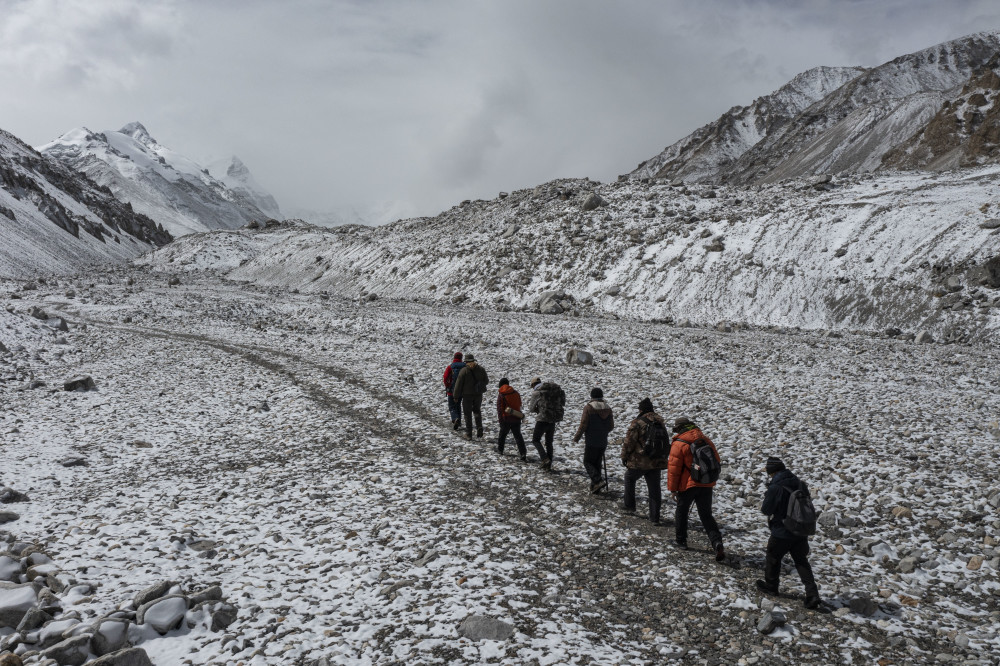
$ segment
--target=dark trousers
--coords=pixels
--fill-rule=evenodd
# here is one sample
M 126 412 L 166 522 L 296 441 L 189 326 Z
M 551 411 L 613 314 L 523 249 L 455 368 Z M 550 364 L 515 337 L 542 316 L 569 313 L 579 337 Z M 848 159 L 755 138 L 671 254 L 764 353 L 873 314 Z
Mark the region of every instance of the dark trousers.
M 807 596 L 818 596 L 818 590 L 811 567 L 808 561 L 809 546 L 807 538 L 783 539 L 771 536 L 768 541 L 766 551 L 764 577 L 767 584 L 774 589 L 778 588 L 782 560 L 786 554 L 790 554 L 796 569 L 803 584 Z
M 678 542 L 686 543 L 688 534 L 688 515 L 692 503 L 696 504 L 700 520 L 706 531 L 709 540 L 713 548 L 722 543 L 722 537 L 718 526 L 712 514 L 712 507 L 713 487 L 694 487 L 678 494 L 675 519 L 675 537 Z
M 628 469 L 624 473 L 624 506 L 631 510 L 636 508 L 636 483 L 641 478 L 645 478 L 648 493 L 649 519 L 653 522 L 659 522 L 662 499 L 661 484 L 661 470 L 656 469 L 650 470 Z
M 508 433 L 512 435 L 519 452 L 519 456 L 524 460 L 527 452 L 525 442 L 521 432 L 521 422 L 509 423 L 501 420 L 499 428 L 499 433 L 497 447 L 497 451 L 502 454 L 504 452 L 505 444 Z
M 587 443 L 584 448 L 583 461 L 585 469 L 593 485 L 602 480 L 602 463 L 606 448 L 606 444 L 591 444 Z
M 448 396 L 448 405 L 451 421 L 453 422 L 461 419 L 462 414 L 461 409 L 461 397 L 455 397 L 450 394 Z
M 475 424 L 477 431 L 481 432 L 483 429 L 481 409 L 483 397 L 481 393 L 473 395 L 467 395 L 462 398 L 462 408 L 465 420 L 465 431 L 471 437 L 473 426 L 473 415 L 475 418 Z
M 552 460 L 554 455 L 553 442 L 554 438 L 555 422 L 536 421 L 533 432 L 532 442 L 542 460 L 547 459 Z M 543 434 L 545 439 L 545 449 L 541 445 Z

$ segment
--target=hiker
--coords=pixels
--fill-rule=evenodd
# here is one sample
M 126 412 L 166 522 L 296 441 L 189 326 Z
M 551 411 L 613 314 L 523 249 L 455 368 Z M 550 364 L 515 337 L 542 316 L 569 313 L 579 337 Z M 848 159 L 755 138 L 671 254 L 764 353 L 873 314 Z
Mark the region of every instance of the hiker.
M 681 417 L 675 420 L 673 429 L 674 435 L 671 446 L 668 469 L 668 488 L 677 502 L 675 520 L 675 543 L 679 548 L 687 549 L 688 523 L 689 511 L 692 503 L 696 504 L 699 516 L 716 556 L 716 560 L 722 562 L 726 557 L 720 530 L 712 514 L 713 489 L 720 469 L 721 459 L 712 441 L 689 418 Z M 702 467 L 712 467 L 715 472 L 706 476 L 700 472 Z
M 526 446 L 521 431 L 521 423 L 524 417 L 522 406 L 521 396 L 510 384 L 508 378 L 502 378 L 499 382 L 499 387 L 497 399 L 497 412 L 499 424 L 499 432 L 496 452 L 502 456 L 504 451 L 506 438 L 509 432 L 512 435 L 518 449 L 520 459 L 522 462 L 526 461 Z
M 478 438 L 482 438 L 484 434 L 481 411 L 483 395 L 488 385 L 488 376 L 486 370 L 478 364 L 473 353 L 465 356 L 465 367 L 461 369 L 456 380 L 453 391 L 454 396 L 461 400 L 463 414 L 465 419 L 465 439 L 472 439 L 473 415 L 475 418 L 475 423 Z
M 553 441 L 556 423 L 562 420 L 564 415 L 565 399 L 565 394 L 559 385 L 553 382 L 543 382 L 539 377 L 535 377 L 530 384 L 532 392 L 529 398 L 528 411 L 537 414 L 532 437 L 532 443 L 538 452 L 542 469 L 551 471 L 552 462 L 554 455 Z M 541 443 L 544 435 L 545 441 L 545 448 Z
M 590 393 L 591 400 L 584 407 L 579 427 L 572 440 L 577 444 L 583 437 L 585 442 L 583 459 L 584 467 L 591 481 L 590 488 L 591 493 L 598 493 L 607 486 L 607 481 L 602 476 L 601 470 L 608 441 L 608 435 L 614 427 L 614 419 L 612 409 L 603 399 L 603 390 L 596 386 Z
M 453 389 L 459 373 L 466 365 L 463 361 L 463 353 L 459 351 L 454 354 L 452 363 L 447 366 L 444 372 L 443 381 L 447 395 L 447 401 L 450 416 L 454 431 L 459 429 L 461 422 L 461 397 L 453 395 Z
M 651 401 L 648 397 L 639 402 L 638 409 L 639 415 L 629 424 L 623 444 L 621 455 L 622 464 L 627 468 L 624 477 L 625 490 L 622 508 L 629 513 L 634 512 L 636 508 L 636 484 L 641 477 L 645 479 L 648 497 L 649 519 L 654 525 L 659 525 L 662 499 L 661 484 L 661 471 L 667 467 L 669 451 L 669 436 L 663 418 L 655 412 Z
M 786 467 L 782 460 L 776 457 L 768 457 L 764 468 L 770 479 L 761 508 L 762 513 L 768 516 L 768 523 L 771 533 L 766 548 L 764 574 L 764 580 L 757 580 L 757 588 L 766 593 L 777 594 L 779 589 L 779 580 L 782 560 L 786 554 L 790 554 L 805 590 L 804 606 L 809 609 L 817 608 L 820 603 L 818 588 L 808 559 L 809 549 L 808 536 L 795 535 L 786 527 L 785 518 L 788 513 L 788 506 L 793 492 L 800 489 L 808 493 L 808 487 L 790 471 Z

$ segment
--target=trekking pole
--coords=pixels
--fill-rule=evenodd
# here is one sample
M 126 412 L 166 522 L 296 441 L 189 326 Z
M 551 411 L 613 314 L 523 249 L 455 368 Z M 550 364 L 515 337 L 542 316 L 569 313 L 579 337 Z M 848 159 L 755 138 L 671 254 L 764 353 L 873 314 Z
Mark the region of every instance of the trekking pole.
M 610 492 L 608 476 L 606 462 L 606 456 L 605 452 L 602 452 L 602 462 L 604 471 L 605 489 L 604 488 L 605 493 Z

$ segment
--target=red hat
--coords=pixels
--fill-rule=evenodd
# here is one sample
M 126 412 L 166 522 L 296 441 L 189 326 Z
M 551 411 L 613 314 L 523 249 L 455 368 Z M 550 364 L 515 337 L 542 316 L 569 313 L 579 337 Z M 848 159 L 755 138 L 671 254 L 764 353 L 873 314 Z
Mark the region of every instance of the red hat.
M 463 359 L 463 354 L 460 350 L 459 352 L 455 352 L 454 357 L 454 361 L 459 361 Z

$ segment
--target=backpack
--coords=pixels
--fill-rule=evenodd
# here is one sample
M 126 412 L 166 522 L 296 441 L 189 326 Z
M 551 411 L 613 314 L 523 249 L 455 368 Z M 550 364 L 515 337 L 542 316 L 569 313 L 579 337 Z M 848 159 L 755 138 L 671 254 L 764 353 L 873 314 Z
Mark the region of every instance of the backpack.
M 476 393 L 481 394 L 485 393 L 488 387 L 486 379 L 479 379 L 478 375 L 472 369 L 471 373 L 475 382 L 475 389 Z M 485 375 L 485 371 L 482 373 Z M 477 365 L 477 370 L 479 367 Z
M 800 481 L 797 490 L 787 486 L 783 486 L 790 493 L 785 516 L 782 521 L 784 528 L 797 537 L 806 537 L 816 534 L 817 514 L 806 485 Z
M 713 448 L 704 438 L 700 437 L 689 444 L 692 455 L 692 463 L 689 471 L 692 481 L 699 484 L 715 483 L 720 476 L 721 466 L 715 455 Z
M 647 424 L 645 440 L 643 447 L 643 455 L 653 460 L 660 461 L 669 457 L 670 449 L 670 438 L 668 433 L 664 424 L 658 421 L 642 418 Z
M 451 380 L 449 390 L 453 395 L 456 382 L 461 371 L 466 366 L 465 362 L 457 361 L 450 364 L 451 372 L 450 378 Z
M 548 382 L 539 388 L 539 400 L 535 411 L 539 413 L 539 417 L 549 422 L 558 422 L 563 420 L 566 397 L 564 391 L 556 384 Z

